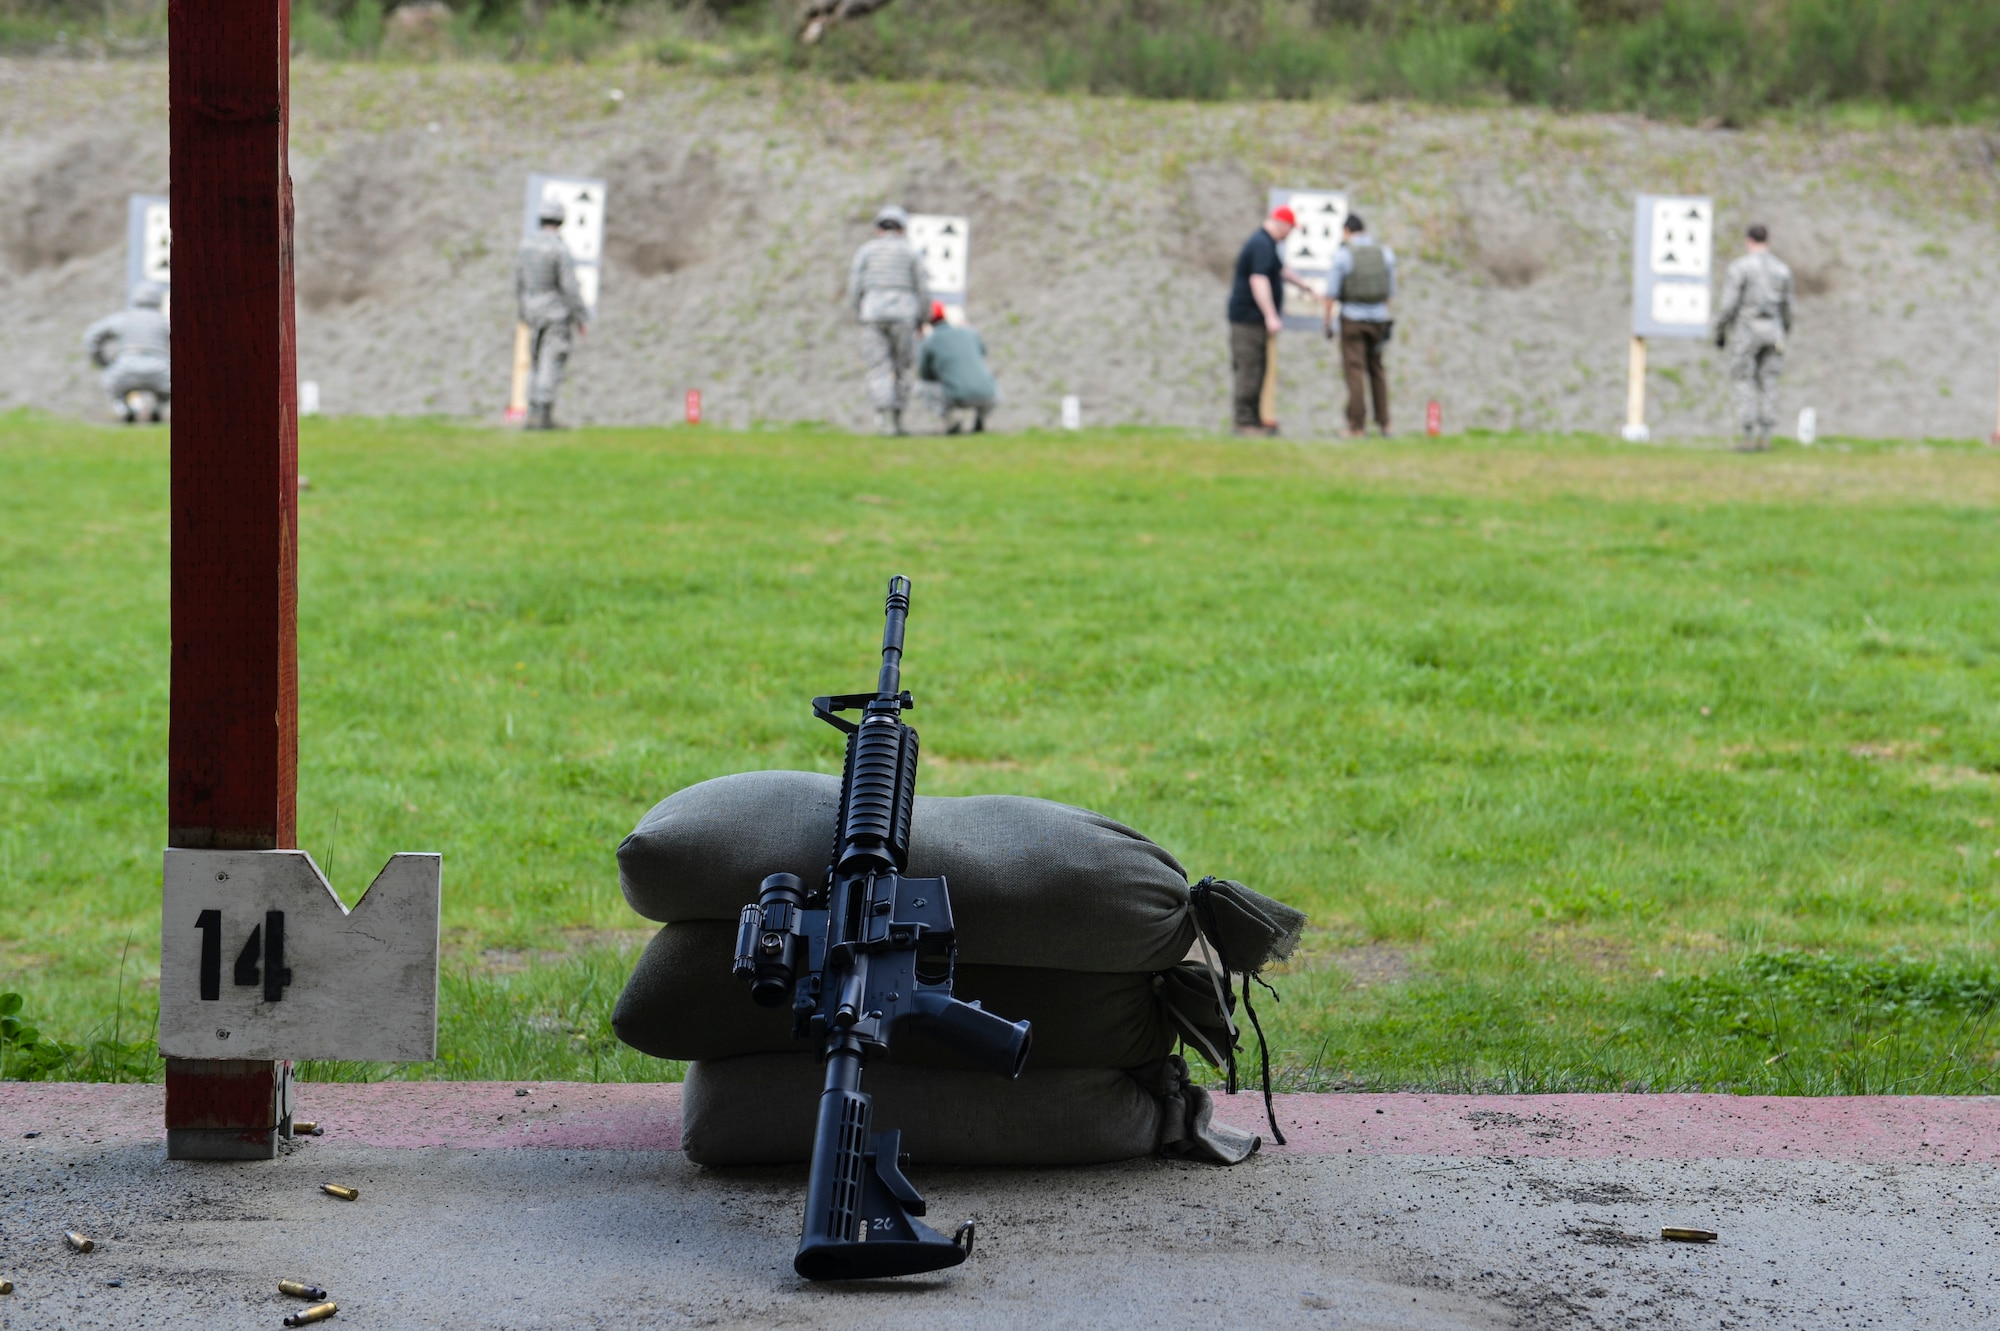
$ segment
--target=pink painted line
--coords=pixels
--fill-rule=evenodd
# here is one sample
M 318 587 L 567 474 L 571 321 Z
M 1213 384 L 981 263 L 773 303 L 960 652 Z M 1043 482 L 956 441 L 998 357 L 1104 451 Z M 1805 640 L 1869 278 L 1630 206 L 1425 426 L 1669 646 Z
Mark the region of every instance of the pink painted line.
M 1606 1158 L 1667 1160 L 1738 1159 L 1948 1163 L 2000 1161 L 2000 1097 L 1747 1097 L 1707 1094 L 1606 1094 L 1453 1096 L 1404 1094 L 1301 1094 L 1276 1096 L 1277 1115 L 1289 1145 L 1272 1146 L 1260 1096 L 1216 1097 L 1219 1120 L 1266 1136 L 1265 1149 L 1307 1155 Z
M 1885 1097 L 1809 1098 L 1660 1095 L 1454 1096 L 1403 1094 L 1303 1094 L 1277 1096 L 1278 1115 L 1290 1144 L 1264 1148 L 1283 1154 L 1491 1158 L 1812 1160 L 1864 1163 L 2000 1163 L 2000 1098 Z M 297 1115 L 326 1125 L 316 1147 L 678 1150 L 680 1142 L 680 1086 L 672 1084 L 422 1082 L 365 1084 L 309 1083 L 297 1088 Z M 164 1137 L 162 1087 L 0 1082 L 0 1144 L 12 1146 L 31 1130 L 50 1143 L 99 1144 L 159 1141 Z M 1267 1135 L 1260 1096 L 1217 1097 L 1219 1119 Z
M 295 1090 L 295 1118 L 318 1121 L 325 1132 L 312 1143 L 328 1147 L 678 1150 L 680 1146 L 680 1085 L 651 1083 L 609 1084 L 542 1082 L 387 1082 L 379 1083 L 301 1083 Z M 50 1142 L 104 1143 L 164 1140 L 164 1090 L 162 1086 L 59 1083 L 0 1083 L 0 1141 L 11 1145 L 33 1130 Z

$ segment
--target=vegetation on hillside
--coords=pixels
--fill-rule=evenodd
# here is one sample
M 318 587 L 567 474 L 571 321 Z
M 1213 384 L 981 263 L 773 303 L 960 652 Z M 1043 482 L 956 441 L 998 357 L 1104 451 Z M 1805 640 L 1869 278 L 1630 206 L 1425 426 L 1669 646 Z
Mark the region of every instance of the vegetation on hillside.
M 471 56 L 530 61 L 642 58 L 719 70 L 802 69 L 841 79 L 947 79 L 1054 91 L 1218 100 L 1237 97 L 1407 99 L 1436 104 L 1512 103 L 1741 123 L 1763 112 L 1857 104 L 1895 107 L 1925 119 L 1976 119 L 2000 112 L 2000 6 L 1989 0 L 898 0 L 864 20 L 839 26 L 813 46 L 794 41 L 795 0 L 411 0 L 299 0 L 293 17 L 296 49 L 318 58 L 416 60 Z M 164 0 L 0 0 L 0 49 L 111 52 L 157 48 L 164 34 Z

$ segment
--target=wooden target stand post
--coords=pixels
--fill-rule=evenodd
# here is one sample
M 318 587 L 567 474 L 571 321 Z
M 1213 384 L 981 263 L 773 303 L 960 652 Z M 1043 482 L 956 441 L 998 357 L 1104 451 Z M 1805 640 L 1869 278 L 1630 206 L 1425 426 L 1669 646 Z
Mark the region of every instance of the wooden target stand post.
M 176 391 L 171 429 L 171 672 L 168 833 L 163 895 L 160 1048 L 165 1059 L 168 1156 L 176 1159 L 271 1158 L 290 1127 L 292 1058 L 425 1058 L 434 1055 L 438 857 L 396 857 L 355 915 L 363 936 L 295 845 L 297 746 L 297 442 L 291 184 L 287 166 L 289 7 L 280 0 L 183 0 L 172 8 L 169 33 Z
M 1344 222 L 1350 210 L 1349 197 L 1344 191 L 1274 187 L 1267 192 L 1267 210 L 1274 211 L 1281 206 L 1292 208 L 1298 221 L 1279 249 L 1286 267 L 1298 273 L 1322 300 L 1327 295 L 1334 259 L 1344 237 Z M 1278 427 L 1279 353 L 1281 334 L 1267 335 L 1265 370 L 1259 398 L 1259 419 L 1266 428 Z M 1302 310 L 1293 305 L 1282 317 L 1285 331 L 1321 334 L 1325 323 L 1318 309 Z M 1290 293 L 1295 300 L 1301 293 Z
M 1994 446 L 2000 446 L 2000 411 L 1996 411 L 1996 423 L 1994 431 L 1989 439 L 1989 443 Z

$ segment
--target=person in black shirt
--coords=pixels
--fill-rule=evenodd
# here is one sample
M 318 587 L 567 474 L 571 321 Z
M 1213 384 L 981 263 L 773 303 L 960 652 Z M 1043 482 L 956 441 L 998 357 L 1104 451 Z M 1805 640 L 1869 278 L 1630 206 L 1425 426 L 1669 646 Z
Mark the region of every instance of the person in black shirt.
M 1282 328 L 1283 283 L 1289 282 L 1317 300 L 1322 299 L 1301 277 L 1284 265 L 1280 245 L 1297 223 L 1292 209 L 1280 206 L 1253 232 L 1239 253 L 1228 305 L 1235 431 L 1240 434 L 1275 434 L 1277 421 L 1264 419 L 1259 408 L 1269 355 L 1275 351 L 1275 338 Z

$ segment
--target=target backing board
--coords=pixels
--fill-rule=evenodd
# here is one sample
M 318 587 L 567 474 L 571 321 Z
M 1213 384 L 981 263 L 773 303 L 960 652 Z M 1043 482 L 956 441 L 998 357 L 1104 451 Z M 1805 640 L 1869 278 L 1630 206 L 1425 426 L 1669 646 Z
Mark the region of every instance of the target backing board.
M 1307 189 L 1272 188 L 1269 193 L 1269 209 L 1288 205 L 1295 214 L 1298 222 L 1281 246 L 1282 260 L 1320 296 L 1325 297 L 1333 262 L 1344 235 L 1342 228 L 1349 211 L 1348 197 L 1344 192 Z M 1324 324 L 1322 311 L 1314 305 L 1302 309 L 1303 296 L 1294 288 L 1286 293 L 1285 328 L 1294 331 L 1320 331 Z
M 171 229 L 168 197 L 136 194 L 128 197 L 128 234 L 126 274 L 127 297 L 142 284 L 152 283 L 169 287 L 171 283 Z
M 1640 195 L 1636 203 L 1634 241 L 1633 334 L 1642 337 L 1706 337 L 1710 318 L 1714 206 L 1707 197 Z
M 524 210 L 523 239 L 532 238 L 539 230 L 539 209 L 546 200 L 562 203 L 566 217 L 559 233 L 574 260 L 579 287 L 592 319 L 596 316 L 600 292 L 604 234 L 605 182 L 597 179 L 563 177 L 538 173 L 529 175 Z
M 911 214 L 906 235 L 923 260 L 926 283 L 934 300 L 943 303 L 951 314 L 962 314 L 966 299 L 968 283 L 969 218 L 961 215 Z

